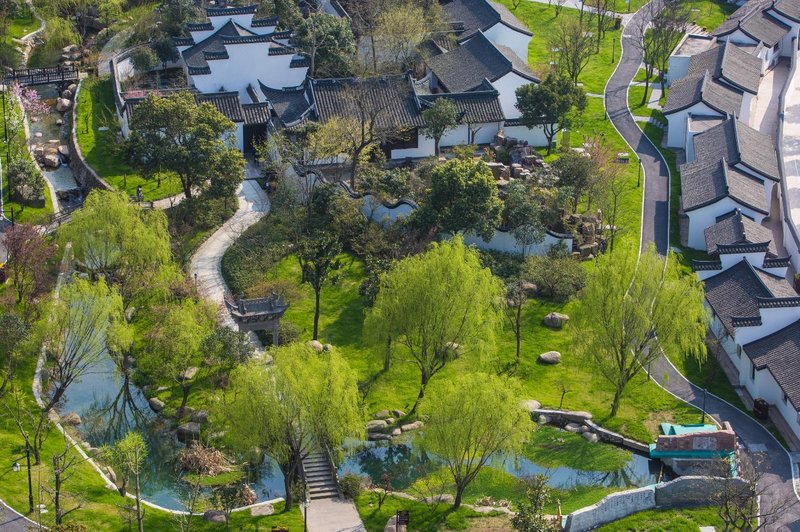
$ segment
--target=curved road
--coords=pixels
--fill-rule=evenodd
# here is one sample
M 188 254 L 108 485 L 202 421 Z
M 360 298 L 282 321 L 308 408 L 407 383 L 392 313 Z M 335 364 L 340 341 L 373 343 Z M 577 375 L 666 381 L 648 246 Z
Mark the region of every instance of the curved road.
M 637 154 L 642 162 L 645 178 L 641 238 L 642 247 L 653 242 L 660 253 L 666 254 L 669 247 L 669 168 L 658 150 L 643 133 L 634 120 L 628 108 L 627 93 L 628 87 L 639 69 L 642 59 L 641 49 L 634 44 L 641 41 L 641 29 L 645 21 L 660 9 L 663 0 L 654 0 L 635 13 L 622 34 L 622 56 L 619 64 L 606 86 L 605 96 L 607 112 L 613 124 Z M 793 466 L 790 456 L 774 437 L 756 420 L 728 403 L 708 393 L 705 399 L 705 410 L 719 422 L 729 422 L 760 472 L 759 488 L 764 514 L 772 514 L 771 510 L 780 508 L 780 514 L 775 522 L 767 526 L 767 530 L 800 530 L 800 502 L 793 486 Z M 664 356 L 652 364 L 652 375 L 656 382 L 675 396 L 691 404 L 699 409 L 703 408 L 703 390 L 688 381 Z
M 605 94 L 606 111 L 614 126 L 637 154 L 643 166 L 644 201 L 642 219 L 641 242 L 642 247 L 650 243 L 655 243 L 656 249 L 662 254 L 666 254 L 669 246 L 669 169 L 659 151 L 645 135 L 634 120 L 629 110 L 627 93 L 629 85 L 639 69 L 642 61 L 642 53 L 635 43 L 641 42 L 641 21 L 655 12 L 660 6 L 662 0 L 654 0 L 636 12 L 627 23 L 622 35 L 622 55 L 617 68 L 606 85 Z

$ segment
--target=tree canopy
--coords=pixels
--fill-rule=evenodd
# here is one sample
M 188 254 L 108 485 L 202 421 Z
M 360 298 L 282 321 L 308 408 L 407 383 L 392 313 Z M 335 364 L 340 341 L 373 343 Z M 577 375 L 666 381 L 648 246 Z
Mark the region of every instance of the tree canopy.
M 578 296 L 578 302 L 571 321 L 578 334 L 573 335 L 575 348 L 615 390 L 611 407 L 611 417 L 617 414 L 622 396 L 627 385 L 665 351 L 684 356 L 695 356 L 701 363 L 706 354 L 704 340 L 708 325 L 708 317 L 703 304 L 704 293 L 701 281 L 696 276 L 683 274 L 672 252 L 665 259 L 651 246 L 639 256 L 633 251 L 621 254 L 603 256 L 588 276 L 586 285 Z
M 503 204 L 499 197 L 496 184 L 491 171 L 485 162 L 462 159 L 454 159 L 443 164 L 435 166 L 431 173 L 431 187 L 428 198 L 422 208 L 415 212 L 419 224 L 452 234 L 462 231 L 475 233 L 486 241 L 490 240 L 502 219 Z
M 249 454 L 254 447 L 263 450 L 277 462 L 284 476 L 286 509 L 291 509 L 293 502 L 292 488 L 301 462 L 311 451 L 325 447 L 335 454 L 347 437 L 360 437 L 363 433 L 362 416 L 356 377 L 343 357 L 334 350 L 319 354 L 304 344 L 294 343 L 275 350 L 274 367 L 270 368 L 255 362 L 242 366 L 233 372 L 232 387 L 238 391 L 229 401 L 220 407 L 218 417 L 228 431 L 226 438 L 235 450 Z
M 574 82 L 567 77 L 550 73 L 540 84 L 532 83 L 517 88 L 516 93 L 517 100 L 516 107 L 522 113 L 521 120 L 528 129 L 541 126 L 548 142 L 547 149 L 548 156 L 552 151 L 553 144 L 557 133 L 567 126 L 572 115 L 576 112 L 582 112 L 586 105 L 586 97 L 582 88 L 576 86 Z
M 445 98 L 438 98 L 432 106 L 422 112 L 422 117 L 424 124 L 423 130 L 426 136 L 434 140 L 435 146 L 435 154 L 438 156 L 440 152 L 440 140 L 446 133 L 457 125 L 459 117 L 457 106 L 452 100 Z
M 424 448 L 442 458 L 450 471 L 456 490 L 454 508 L 458 508 L 461 504 L 464 491 L 490 459 L 498 453 L 515 453 L 519 450 L 525 436 L 530 430 L 530 418 L 521 406 L 519 384 L 512 380 L 504 380 L 495 375 L 472 373 L 460 376 L 457 380 L 439 383 L 422 405 L 421 414 L 427 420 L 422 439 Z
M 203 190 L 216 180 L 240 183 L 244 176 L 244 158 L 237 148 L 234 134 L 235 128 L 233 123 L 208 102 L 198 103 L 190 92 L 185 91 L 166 97 L 161 97 L 151 94 L 135 108 L 130 120 L 131 132 L 125 144 L 131 160 L 145 175 L 151 176 L 162 171 L 174 172 L 179 178 L 186 196 L 190 199 L 196 190 Z
M 312 13 L 297 24 L 294 29 L 295 33 L 293 37 L 296 47 L 308 54 L 311 61 L 308 75 L 319 77 L 344 77 L 352 74 L 356 51 L 355 39 L 349 24 L 349 19 L 339 17 L 325 13 Z
M 408 257 L 398 262 L 387 272 L 381 275 L 378 294 L 364 327 L 378 344 L 384 346 L 387 338 L 401 345 L 421 371 L 421 384 L 414 410 L 423 397 L 429 380 L 449 362 L 464 353 L 485 353 L 492 349 L 495 332 L 502 318 L 502 312 L 498 303 L 504 300 L 505 289 L 501 281 L 493 276 L 490 271 L 482 266 L 477 252 L 465 246 L 461 238 L 457 236 L 451 241 L 433 244 L 430 250 L 422 254 Z

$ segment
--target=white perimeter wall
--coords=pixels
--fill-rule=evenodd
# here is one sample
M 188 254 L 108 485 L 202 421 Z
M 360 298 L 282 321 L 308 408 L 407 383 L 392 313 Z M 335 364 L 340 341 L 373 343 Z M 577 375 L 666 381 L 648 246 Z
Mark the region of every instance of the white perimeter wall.
M 516 107 L 516 89 L 521 86 L 531 83 L 532 82 L 513 72 L 509 73 L 491 83 L 499 93 L 499 99 L 502 110 L 506 119 L 517 118 L 521 116 L 520 112 Z
M 484 31 L 484 35 L 491 41 L 497 44 L 503 45 L 514 51 L 516 55 L 525 61 L 528 56 L 528 48 L 532 37 L 517 31 L 501 23 L 497 23 L 486 31 Z
M 445 147 L 454 146 L 460 144 L 469 144 L 471 135 L 468 130 L 470 127 L 474 135 L 474 144 L 490 144 L 502 126 L 501 122 L 496 123 L 469 124 L 461 124 L 455 128 L 447 132 L 442 138 L 440 142 L 440 146 Z
M 728 196 L 717 202 L 699 209 L 684 213 L 689 217 L 688 244 L 690 248 L 701 250 L 706 250 L 706 246 L 704 232 L 705 229 L 716 223 L 716 218 L 737 208 L 741 210 L 743 214 L 755 220 L 756 223 L 761 224 L 765 215 L 757 212 L 736 202 Z
M 547 139 L 541 126 L 530 129 L 524 126 L 507 126 L 503 128 L 506 138 L 514 138 L 529 142 L 527 143 L 534 147 L 545 147 L 547 144 Z M 555 145 L 557 139 L 554 139 L 554 147 Z
M 531 255 L 541 255 L 545 254 L 554 246 L 565 245 L 568 250 L 572 250 L 573 238 L 559 238 L 547 233 L 543 242 L 530 246 L 522 246 L 517 243 L 512 233 L 497 230 L 489 242 L 485 242 L 481 237 L 471 234 L 464 235 L 464 242 L 469 245 L 473 245 L 479 249 L 497 251 L 526 256 Z

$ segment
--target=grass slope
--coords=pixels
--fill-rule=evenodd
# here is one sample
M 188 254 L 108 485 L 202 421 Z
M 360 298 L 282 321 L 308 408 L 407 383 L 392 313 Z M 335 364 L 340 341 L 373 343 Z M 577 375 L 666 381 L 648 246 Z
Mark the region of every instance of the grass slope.
M 76 121 L 77 139 L 87 163 L 104 179 L 116 189 L 126 192 L 130 196 L 135 196 L 137 187 L 141 185 L 145 200 L 150 201 L 172 196 L 182 191 L 178 177 L 164 173 L 160 185 L 156 179 L 144 179 L 140 173 L 125 162 L 117 151 L 116 133 L 118 129 L 112 86 L 110 78 L 88 78 L 83 81 L 79 95 Z M 104 132 L 98 129 L 102 127 L 107 128 Z

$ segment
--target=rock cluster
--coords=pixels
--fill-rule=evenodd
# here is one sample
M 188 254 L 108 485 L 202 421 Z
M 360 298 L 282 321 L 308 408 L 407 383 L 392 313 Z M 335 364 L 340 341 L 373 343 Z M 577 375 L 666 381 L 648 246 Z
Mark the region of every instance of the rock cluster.
M 367 439 L 374 441 L 389 441 L 394 437 L 400 436 L 403 433 L 418 430 L 424 426 L 423 421 L 416 421 L 399 425 L 399 419 L 404 418 L 406 414 L 402 411 L 397 409 L 382 409 L 374 414 L 372 419 L 366 423 Z

